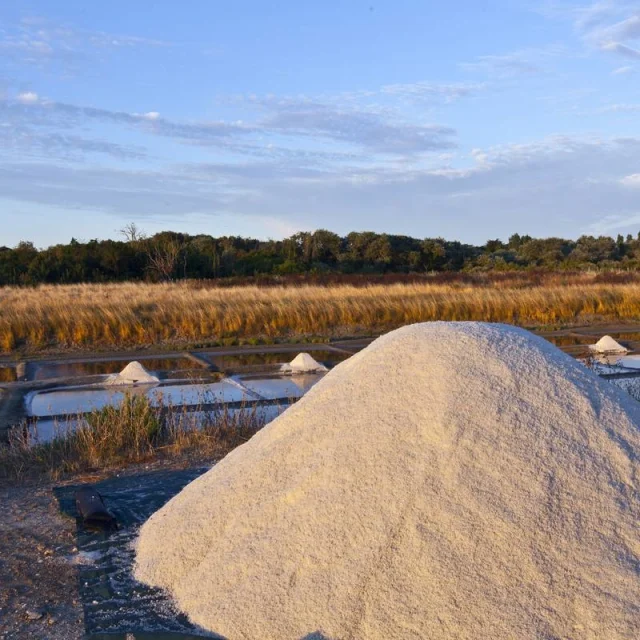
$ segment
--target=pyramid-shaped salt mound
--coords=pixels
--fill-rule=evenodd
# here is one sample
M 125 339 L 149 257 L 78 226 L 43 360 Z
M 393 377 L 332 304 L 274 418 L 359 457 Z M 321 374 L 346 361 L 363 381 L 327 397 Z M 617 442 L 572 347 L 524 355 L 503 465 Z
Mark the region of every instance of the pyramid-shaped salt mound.
M 151 374 L 138 361 L 133 361 L 126 366 L 120 373 L 111 375 L 107 377 L 105 384 L 114 386 L 123 385 L 148 384 L 154 384 L 159 382 L 159 378 Z
M 327 374 L 302 400 L 176 496 L 143 526 L 137 545 L 136 576 L 143 581 L 169 590 L 194 623 L 233 640 L 325 638 L 330 639 L 514 639 L 553 638 L 614 640 L 638 638 L 640 616 L 640 405 L 545 341 L 517 328 L 479 323 L 429 323 L 406 327 L 383 337 Z
M 322 372 L 326 372 L 327 368 L 323 365 L 319 363 L 308 353 L 300 353 L 289 363 L 282 365 L 281 370 L 284 373 L 299 373 Z
M 628 352 L 628 349 L 621 345 L 614 339 L 610 336 L 606 335 L 593 345 L 589 345 L 589 350 L 602 354 L 624 354 Z

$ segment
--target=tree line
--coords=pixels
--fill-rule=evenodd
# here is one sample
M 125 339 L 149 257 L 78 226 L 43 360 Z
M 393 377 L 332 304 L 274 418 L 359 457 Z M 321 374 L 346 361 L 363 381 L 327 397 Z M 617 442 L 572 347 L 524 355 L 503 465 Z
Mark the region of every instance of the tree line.
M 342 236 L 326 230 L 297 233 L 283 240 L 261 240 L 232 236 L 190 235 L 167 231 L 148 237 L 132 224 L 122 230 L 122 240 L 90 240 L 84 243 L 73 239 L 69 243 L 38 250 L 31 242 L 22 242 L 12 248 L 0 246 L 0 285 L 33 285 L 43 283 L 115 282 L 136 280 L 165 281 L 180 279 L 215 279 L 219 278 L 333 273 L 344 274 L 368 274 L 476 271 L 503 271 L 525 269 L 571 270 L 596 269 L 636 269 L 640 267 L 640 236 L 595 237 L 586 235 L 574 240 L 558 238 L 533 238 L 527 235 L 514 234 L 506 242 L 496 239 L 479 246 L 437 238 L 418 239 L 406 236 L 369 232 L 355 232 Z

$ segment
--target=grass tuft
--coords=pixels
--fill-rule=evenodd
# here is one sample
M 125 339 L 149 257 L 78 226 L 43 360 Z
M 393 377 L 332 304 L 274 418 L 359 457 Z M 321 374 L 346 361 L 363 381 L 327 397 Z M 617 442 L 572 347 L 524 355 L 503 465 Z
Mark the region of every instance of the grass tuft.
M 196 407 L 179 406 L 158 407 L 147 397 L 128 394 L 119 406 L 95 410 L 89 415 L 70 417 L 57 423 L 55 437 L 50 442 L 39 442 L 37 424 L 17 426 L 10 431 L 8 444 L 0 446 L 0 478 L 15 480 L 45 476 L 55 480 L 79 473 L 105 470 L 162 458 L 180 457 L 207 460 L 219 458 L 247 440 L 264 426 L 265 420 L 257 405 L 249 404 L 239 410 L 231 411 L 225 407 L 215 411 L 202 412 Z

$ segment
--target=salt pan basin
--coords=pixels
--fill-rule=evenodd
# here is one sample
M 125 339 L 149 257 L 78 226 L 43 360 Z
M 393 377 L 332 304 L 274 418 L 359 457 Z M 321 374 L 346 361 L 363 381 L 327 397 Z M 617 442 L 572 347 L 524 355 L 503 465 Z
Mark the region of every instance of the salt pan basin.
M 322 378 L 324 374 L 307 374 L 294 377 L 288 376 L 257 376 L 230 378 L 215 383 L 203 384 L 182 384 L 155 386 L 62 389 L 39 392 L 33 395 L 28 402 L 28 412 L 31 417 L 58 416 L 85 413 L 108 406 L 117 406 L 123 401 L 125 394 L 144 395 L 152 399 L 154 405 L 195 406 L 202 404 L 226 404 L 246 401 L 250 402 L 262 400 L 280 400 L 284 402 L 302 397 L 306 392 Z
M 635 369 L 640 369 L 640 355 L 631 355 L 627 356 L 624 356 L 615 360 L 615 365 L 621 367 Z
M 249 377 L 243 379 L 242 384 L 250 391 L 267 400 L 288 399 L 296 399 L 301 397 L 315 385 L 323 376 L 323 374 L 300 374 L 295 376 L 287 376 L 261 377 L 257 378 Z
M 147 387 L 121 388 L 116 387 L 105 389 L 101 388 L 60 390 L 38 393 L 32 397 L 29 409 L 30 416 L 51 416 L 83 413 L 109 406 L 118 406 L 127 394 L 150 396 L 154 403 L 196 405 L 202 403 L 228 403 L 254 399 L 241 387 L 225 382 L 207 384 L 172 385 L 151 388 Z

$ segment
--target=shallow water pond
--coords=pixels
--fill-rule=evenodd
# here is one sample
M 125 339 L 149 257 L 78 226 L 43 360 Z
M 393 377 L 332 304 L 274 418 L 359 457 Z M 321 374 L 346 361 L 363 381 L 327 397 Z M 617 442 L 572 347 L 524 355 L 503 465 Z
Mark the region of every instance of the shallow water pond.
M 155 404 L 179 406 L 185 405 L 192 406 L 217 403 L 221 404 L 251 400 L 251 396 L 239 386 L 235 385 L 230 379 L 208 384 L 188 384 L 168 385 L 156 388 L 148 394 L 153 400 Z
M 34 376 L 34 380 L 44 380 L 57 378 L 74 377 L 119 373 L 131 360 L 116 360 L 93 362 L 44 363 L 38 366 Z M 142 358 L 137 360 L 148 370 L 152 372 L 160 372 L 193 368 L 193 363 L 185 358 Z
M 203 403 L 225 403 L 241 401 L 249 397 L 246 391 L 228 382 L 219 382 L 208 384 L 189 384 L 158 386 L 154 385 L 113 387 L 114 388 L 93 388 L 65 389 L 39 392 L 32 397 L 28 413 L 33 416 L 65 415 L 89 412 L 107 406 L 118 406 L 126 395 L 144 395 L 152 399 L 155 404 L 171 405 L 197 405 Z
M 215 366 L 221 370 L 232 370 L 239 367 L 254 366 L 271 366 L 288 363 L 296 357 L 299 352 L 291 351 L 286 351 L 282 352 L 251 353 L 228 355 L 217 355 L 213 353 L 204 354 Z M 309 350 L 307 351 L 318 363 L 331 365 L 346 360 L 351 354 L 330 350 Z
M 270 377 L 266 376 L 246 376 L 241 379 L 241 383 L 248 389 L 257 394 L 262 398 L 270 400 L 283 399 L 296 399 L 301 397 L 325 375 L 321 373 L 319 374 L 306 374 L 286 376 L 274 376 Z
M 230 378 L 217 382 L 202 384 L 181 384 L 149 385 L 103 388 L 90 388 L 60 389 L 38 392 L 31 397 L 27 408 L 29 416 L 58 416 L 85 413 L 108 406 L 117 406 L 122 402 L 126 394 L 143 395 L 149 397 L 156 406 L 196 407 L 205 404 L 226 404 L 263 399 L 285 401 L 299 398 L 321 378 L 323 374 L 309 374 L 293 376 L 253 376 Z
M 640 369 L 640 355 L 628 355 L 626 356 L 618 357 L 615 363 L 618 366 L 631 369 Z
M 565 335 L 554 336 L 550 335 L 543 335 L 542 337 L 553 344 L 558 347 L 583 346 L 594 344 L 600 339 L 600 336 L 587 336 Z
M 127 392 L 131 395 L 146 395 L 149 390 L 148 387 L 115 388 L 109 389 L 69 389 L 38 392 L 31 399 L 28 409 L 28 414 L 32 416 L 63 415 L 82 413 L 109 406 L 116 406 L 121 403 Z

